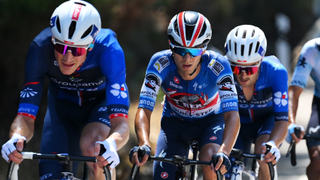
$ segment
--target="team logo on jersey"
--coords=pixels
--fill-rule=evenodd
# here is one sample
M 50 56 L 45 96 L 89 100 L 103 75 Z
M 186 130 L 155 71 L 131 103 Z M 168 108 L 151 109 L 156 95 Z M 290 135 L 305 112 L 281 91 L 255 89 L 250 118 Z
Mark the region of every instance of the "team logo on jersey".
M 307 65 L 305 57 L 300 56 L 299 61 L 299 66 L 303 66 L 301 67 L 305 68 L 306 63 Z
M 279 91 L 280 92 L 276 92 L 274 95 L 274 102 L 277 106 L 278 104 L 280 108 L 281 104 L 282 106 L 286 106 L 288 103 L 287 97 L 288 98 L 287 92 L 282 93 Z
M 76 83 L 82 81 L 82 79 L 74 78 L 76 77 L 72 77 L 70 78 L 69 78 L 71 82 L 75 82 Z
M 98 111 L 107 111 L 107 107 L 100 107 Z
M 214 74 L 218 76 L 224 69 L 223 65 L 219 62 L 215 60 L 211 60 L 211 61 L 208 65 L 208 66 L 214 73 Z
M 145 84 L 145 86 L 153 90 L 154 91 L 155 91 L 158 89 L 156 88 L 160 86 L 160 81 L 158 77 L 154 74 L 152 73 L 150 73 L 146 75 Z
M 41 180 L 45 180 L 52 176 L 52 173 L 47 173 L 49 174 L 46 174 L 40 177 L 39 179 Z
M 234 87 L 234 83 L 232 77 L 229 75 L 225 75 L 227 76 L 222 77 L 217 84 L 218 84 L 219 89 L 222 91 L 227 91 L 234 92 L 233 88 L 231 87 Z
M 28 87 L 27 88 L 20 92 L 20 97 L 23 98 L 27 98 L 35 96 L 35 95 L 39 93 L 35 91 L 32 91 L 34 90 Z
M 170 65 L 170 62 L 168 58 L 166 57 L 168 56 L 165 56 L 161 57 L 161 58 L 157 60 L 153 66 L 156 70 L 157 68 L 157 70 L 160 74 L 166 67 Z
M 312 134 L 317 132 L 320 128 L 319 124 L 318 126 L 314 127 L 310 127 L 309 130 L 309 134 Z
M 112 94 L 118 98 L 127 98 L 128 94 L 127 96 L 127 90 L 124 84 L 121 85 L 117 83 L 110 86 L 114 89 L 110 90 L 110 91 Z
M 213 141 L 217 140 L 217 137 L 216 136 L 212 136 L 209 138 L 212 142 Z

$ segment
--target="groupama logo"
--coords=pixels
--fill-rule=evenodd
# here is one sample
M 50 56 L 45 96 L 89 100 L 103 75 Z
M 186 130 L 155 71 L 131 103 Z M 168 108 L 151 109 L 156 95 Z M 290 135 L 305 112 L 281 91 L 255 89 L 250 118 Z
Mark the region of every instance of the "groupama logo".
M 287 97 L 288 98 L 287 92 L 283 92 L 283 93 L 279 91 L 280 92 L 276 92 L 274 95 L 274 103 L 277 105 L 279 105 L 279 107 L 282 106 L 286 106 L 288 103 Z

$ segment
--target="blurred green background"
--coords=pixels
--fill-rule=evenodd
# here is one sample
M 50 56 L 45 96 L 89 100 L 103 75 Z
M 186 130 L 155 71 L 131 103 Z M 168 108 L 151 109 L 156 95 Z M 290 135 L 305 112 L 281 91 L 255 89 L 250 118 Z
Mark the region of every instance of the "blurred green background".
M 276 40 L 281 36 L 289 42 L 291 61 L 294 56 L 292 51 L 297 47 L 318 18 L 316 10 L 320 8 L 315 5 L 313 0 L 196 0 L 88 0 L 100 11 L 103 28 L 110 28 L 116 32 L 125 54 L 127 70 L 127 80 L 132 104 L 129 115 L 132 122 L 136 108 L 135 104 L 138 98 L 146 67 L 150 58 L 155 52 L 168 48 L 166 29 L 170 19 L 176 14 L 185 10 L 192 10 L 200 12 L 208 18 L 211 23 L 213 34 L 209 46 L 223 52 L 225 39 L 229 31 L 235 26 L 246 23 L 258 26 L 265 32 L 268 42 L 267 55 L 272 55 L 276 53 L 275 46 Z M 9 126 L 16 115 L 19 101 L 19 93 L 22 86 L 24 75 L 24 62 L 28 47 L 34 37 L 43 29 L 49 25 L 49 20 L 53 11 L 63 0 L 48 1 L 38 0 L 0 0 L 0 55 L 1 59 L 0 72 L 1 81 L 3 85 L 0 89 L 0 115 L 1 119 L 0 134 L 0 145 L 4 144 L 8 139 Z M 128 150 L 137 143 L 133 128 L 129 143 L 120 151 L 121 163 L 118 167 L 118 179 L 127 179 L 132 166 L 128 162 Z M 36 122 L 36 132 L 25 150 L 38 151 L 41 134 L 42 122 L 46 108 L 46 94 L 44 93 Z M 290 20 L 290 29 L 285 36 L 276 29 L 275 15 L 283 12 Z M 38 169 L 37 163 L 25 162 L 21 166 L 21 171 L 26 170 L 32 177 L 28 178 L 25 173 L 23 179 L 36 179 Z M 0 164 L 0 179 L 5 179 L 7 164 L 1 157 Z M 148 176 L 151 171 L 145 172 Z

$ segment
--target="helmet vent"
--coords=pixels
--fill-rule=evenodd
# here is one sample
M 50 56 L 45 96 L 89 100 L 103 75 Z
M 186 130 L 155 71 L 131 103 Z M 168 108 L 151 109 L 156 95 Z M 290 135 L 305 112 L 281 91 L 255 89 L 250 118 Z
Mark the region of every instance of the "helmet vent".
M 200 33 L 199 36 L 199 37 L 203 36 L 207 28 L 206 25 L 206 23 L 204 23 Z
M 175 21 L 174 24 L 174 30 L 179 37 L 180 35 L 180 33 L 179 33 L 177 21 Z
M 72 37 L 75 31 L 76 26 L 76 22 L 74 21 L 72 21 L 69 27 L 69 31 L 68 38 L 71 39 L 72 39 Z
M 235 49 L 236 50 L 234 51 L 236 55 L 237 53 L 237 43 L 235 41 L 234 45 Z
M 83 34 L 81 37 L 81 39 L 87 36 L 91 31 L 93 27 L 92 24 Z
M 255 30 L 253 30 L 251 38 L 252 36 L 253 38 L 255 34 Z
M 249 57 L 251 54 L 251 52 L 253 44 L 252 42 L 249 46 Z
M 57 18 L 56 23 L 57 29 L 59 32 L 60 33 L 61 33 L 61 29 L 59 17 L 58 15 Z
M 245 55 L 244 54 L 244 50 L 245 46 L 243 45 L 241 45 L 241 56 Z
M 187 40 L 191 40 L 194 30 L 194 26 L 190 26 L 186 25 L 186 38 Z
M 231 51 L 231 39 L 230 39 L 228 44 L 229 46 L 229 51 Z
M 247 30 L 245 30 L 242 37 L 244 40 L 246 38 Z
M 237 29 L 235 33 L 236 38 L 238 35 L 238 30 L 240 29 Z
M 257 42 L 256 49 L 255 48 L 255 53 L 257 53 L 260 45 L 260 42 Z
M 87 5 L 79 2 L 75 2 L 75 4 L 79 4 L 80 5 L 85 6 Z

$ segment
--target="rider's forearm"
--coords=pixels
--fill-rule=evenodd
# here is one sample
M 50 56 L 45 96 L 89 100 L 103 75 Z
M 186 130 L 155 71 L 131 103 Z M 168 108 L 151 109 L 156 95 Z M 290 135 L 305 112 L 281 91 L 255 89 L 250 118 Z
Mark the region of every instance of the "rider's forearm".
M 279 121 L 275 122 L 275 124 L 270 136 L 269 140 L 272 141 L 274 141 L 277 147 L 279 147 L 282 142 L 283 142 L 285 138 L 287 133 L 287 129 L 288 123 L 287 121 Z
M 139 146 L 141 146 L 145 144 L 151 147 L 149 140 L 150 129 L 150 125 L 151 111 L 143 108 L 139 108 L 136 114 L 135 121 L 135 129 L 137 136 L 139 144 Z
M 239 132 L 240 126 L 240 122 L 239 115 L 237 111 L 229 111 L 231 112 L 224 113 L 225 125 L 222 144 L 219 150 L 219 151 L 223 151 L 225 153 L 229 155 L 235 143 Z
M 107 138 L 111 137 L 114 139 L 117 146 L 117 150 L 119 150 L 126 144 L 129 139 L 130 134 L 129 123 L 128 119 L 124 117 L 116 117 L 118 118 L 113 118 L 111 124 L 112 124 L 109 137 Z
M 296 86 L 290 86 L 288 91 L 289 103 L 288 102 L 289 112 L 288 110 L 289 122 L 288 120 L 289 125 L 293 123 L 293 124 L 297 123 L 295 121 L 298 107 L 300 94 L 302 93 L 303 89 L 303 88 Z
M 15 133 L 17 133 L 25 137 L 26 137 L 28 143 L 30 141 L 33 136 L 34 132 L 34 119 L 23 115 L 17 115 L 12 124 L 11 123 L 10 133 L 10 137 Z

